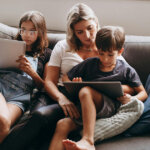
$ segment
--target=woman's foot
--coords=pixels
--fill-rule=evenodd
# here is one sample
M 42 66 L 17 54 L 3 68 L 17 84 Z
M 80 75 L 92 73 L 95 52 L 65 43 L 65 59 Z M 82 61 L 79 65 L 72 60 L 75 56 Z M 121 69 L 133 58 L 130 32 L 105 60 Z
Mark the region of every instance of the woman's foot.
M 63 144 L 65 148 L 65 150 L 95 150 L 95 146 L 94 145 L 89 143 L 87 140 L 83 139 L 78 142 L 76 142 L 66 139 L 68 140 L 63 140 Z

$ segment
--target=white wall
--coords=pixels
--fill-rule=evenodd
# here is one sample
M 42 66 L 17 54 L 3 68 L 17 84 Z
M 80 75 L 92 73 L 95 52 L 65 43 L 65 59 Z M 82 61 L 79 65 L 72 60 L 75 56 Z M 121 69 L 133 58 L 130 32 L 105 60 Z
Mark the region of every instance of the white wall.
M 149 35 L 150 37 L 150 0 L 0 0 L 0 22 L 13 26 L 17 26 L 19 21 L 20 16 L 26 11 L 31 10 L 37 10 L 41 11 L 44 15 L 46 19 L 47 24 L 47 28 L 50 30 L 54 30 L 65 31 L 66 23 L 66 16 L 69 9 L 71 7 L 76 3 L 81 2 L 83 2 L 90 6 L 95 12 L 99 19 L 101 25 L 120 25 L 124 27 L 127 34 L 138 35 Z

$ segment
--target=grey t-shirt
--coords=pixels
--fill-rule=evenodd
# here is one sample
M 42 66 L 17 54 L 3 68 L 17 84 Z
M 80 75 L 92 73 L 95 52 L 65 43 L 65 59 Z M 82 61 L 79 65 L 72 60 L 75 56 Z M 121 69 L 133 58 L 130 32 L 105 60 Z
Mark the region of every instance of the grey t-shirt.
M 112 71 L 108 72 L 103 72 L 101 71 L 99 65 L 100 67 L 100 59 L 97 57 L 93 57 L 95 58 L 89 58 L 74 67 L 68 72 L 68 76 L 71 81 L 74 77 L 82 77 L 82 80 L 85 81 L 119 81 L 123 84 L 129 85 L 129 86 L 133 87 L 137 87 L 141 85 L 142 84 L 138 75 L 134 68 L 132 67 L 124 61 L 122 60 L 117 59 L 116 65 L 114 69 Z

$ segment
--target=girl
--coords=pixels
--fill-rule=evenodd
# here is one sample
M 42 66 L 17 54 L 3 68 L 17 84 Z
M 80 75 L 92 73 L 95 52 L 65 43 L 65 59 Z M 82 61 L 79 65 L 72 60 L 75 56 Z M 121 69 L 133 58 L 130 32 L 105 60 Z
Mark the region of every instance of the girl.
M 22 41 L 22 40 L 26 42 L 26 56 L 20 56 L 17 61 L 19 64 L 19 68 L 7 69 L 4 70 L 0 69 L 0 141 L 1 143 L 8 134 L 12 125 L 16 122 L 26 110 L 28 108 L 30 100 L 30 94 L 35 86 L 34 87 L 35 84 L 37 88 L 39 88 L 43 87 L 44 81 L 45 80 L 41 79 L 45 77 L 46 69 L 46 67 L 44 67 L 48 61 L 50 56 L 51 52 L 47 47 L 48 47 L 48 41 L 46 31 L 46 25 L 45 20 L 43 16 L 40 12 L 36 11 L 29 11 L 24 14 L 21 18 L 19 25 L 19 31 L 16 37 L 16 39 Z

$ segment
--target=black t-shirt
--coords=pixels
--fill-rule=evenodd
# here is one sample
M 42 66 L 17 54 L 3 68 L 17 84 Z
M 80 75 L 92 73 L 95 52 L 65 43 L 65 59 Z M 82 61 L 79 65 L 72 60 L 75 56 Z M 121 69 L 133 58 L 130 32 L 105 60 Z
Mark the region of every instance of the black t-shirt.
M 95 58 L 89 58 L 74 67 L 68 72 L 68 76 L 71 81 L 74 77 L 81 77 L 83 81 L 119 81 L 123 84 L 129 85 L 129 86 L 133 87 L 137 87 L 141 85 L 142 84 L 139 77 L 134 68 L 133 68 L 128 64 L 125 61 L 117 59 L 116 65 L 114 69 L 112 71 L 108 72 L 102 72 L 100 69 L 100 59 L 97 57 L 93 57 Z

